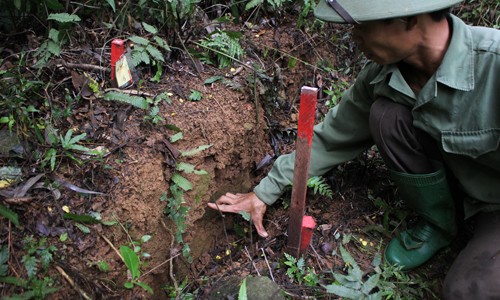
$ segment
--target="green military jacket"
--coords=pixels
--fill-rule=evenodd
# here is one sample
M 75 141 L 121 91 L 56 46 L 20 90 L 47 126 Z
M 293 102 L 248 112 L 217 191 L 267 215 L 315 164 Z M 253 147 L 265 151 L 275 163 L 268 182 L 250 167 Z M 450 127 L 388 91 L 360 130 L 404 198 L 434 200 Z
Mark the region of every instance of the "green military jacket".
M 321 175 L 339 164 L 355 158 L 361 153 L 373 145 L 368 123 L 370 107 L 374 100 L 380 97 L 385 97 L 412 108 L 414 126 L 423 130 L 437 140 L 447 165 L 459 182 L 461 190 L 465 193 L 466 199 L 464 205 L 467 218 L 480 210 L 500 209 L 500 31 L 489 28 L 468 26 L 455 16 L 451 16 L 452 36 L 449 46 L 441 65 L 419 93 L 415 94 L 406 82 L 396 65 L 379 65 L 372 62 L 367 64 L 360 73 L 355 83 L 343 96 L 340 104 L 330 110 L 322 123 L 315 126 L 314 132 L 309 176 Z M 268 205 L 274 203 L 293 180 L 295 152 L 277 158 L 271 172 L 253 189 L 257 196 Z

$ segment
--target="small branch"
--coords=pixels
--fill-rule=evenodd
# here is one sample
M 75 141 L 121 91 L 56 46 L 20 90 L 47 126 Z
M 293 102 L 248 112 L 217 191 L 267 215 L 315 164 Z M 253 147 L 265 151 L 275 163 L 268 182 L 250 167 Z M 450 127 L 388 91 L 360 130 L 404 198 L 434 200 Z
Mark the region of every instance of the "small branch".
M 110 72 L 110 69 L 106 67 L 89 64 L 83 64 L 81 63 L 77 64 L 73 63 L 69 63 L 65 61 L 61 60 L 59 60 L 62 66 L 72 69 L 79 69 L 91 71 L 95 70 L 105 72 Z
M 152 97 L 156 97 L 156 95 L 141 91 L 135 90 L 124 90 L 116 88 L 108 88 L 104 90 L 104 92 L 115 91 L 121 92 L 126 94 L 135 95 L 145 96 Z
M 256 267 L 252 258 L 251 257 L 247 248 L 247 246 L 245 246 L 245 248 L 243 252 L 244 252 L 246 256 L 250 259 L 252 265 L 257 273 L 258 276 L 261 276 L 260 273 Z
M 124 263 L 125 263 L 123 256 L 121 254 L 111 242 L 112 241 L 109 241 L 106 237 L 99 233 L 100 237 L 104 239 L 117 254 Z
M 264 250 L 262 249 L 264 248 L 260 248 L 264 256 L 267 267 L 268 267 L 271 278 L 273 281 L 274 283 L 275 281 L 274 277 L 272 271 L 272 270 L 269 263 L 266 255 Z
M 74 289 L 79 292 L 82 297 L 87 300 L 92 300 L 92 298 L 82 289 L 77 285 L 74 281 L 61 267 L 56 265 L 55 267 L 59 273 L 63 276 Z
M 139 278 L 140 279 L 145 276 L 162 266 L 171 261 L 175 258 L 179 256 L 180 254 L 181 253 L 174 255 L 176 256 L 171 257 L 165 261 L 156 266 L 150 270 L 141 275 Z

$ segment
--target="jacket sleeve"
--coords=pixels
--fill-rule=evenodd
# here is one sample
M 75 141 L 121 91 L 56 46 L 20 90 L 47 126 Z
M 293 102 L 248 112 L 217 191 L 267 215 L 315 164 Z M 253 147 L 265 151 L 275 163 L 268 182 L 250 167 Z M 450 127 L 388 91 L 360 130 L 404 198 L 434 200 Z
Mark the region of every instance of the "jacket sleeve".
M 318 124 L 314 128 L 314 132 L 311 153 L 311 159 L 308 177 L 322 175 L 340 163 L 353 159 L 373 144 L 368 124 L 370 107 L 373 100 L 373 93 L 370 89 L 368 71 L 364 68 L 354 85 L 344 93 L 341 102 L 327 113 L 323 122 Z M 255 194 L 264 202 L 269 205 L 273 204 L 280 196 L 286 187 L 292 184 L 295 156 L 295 150 L 292 153 L 280 156 L 276 161 L 268 174 L 254 189 Z

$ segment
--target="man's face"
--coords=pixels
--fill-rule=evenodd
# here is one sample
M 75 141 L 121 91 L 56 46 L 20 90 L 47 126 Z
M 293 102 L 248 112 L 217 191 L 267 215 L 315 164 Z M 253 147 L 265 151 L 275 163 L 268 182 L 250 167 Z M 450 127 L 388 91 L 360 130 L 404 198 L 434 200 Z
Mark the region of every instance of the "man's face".
M 361 24 L 354 25 L 353 34 L 353 39 L 368 58 L 382 65 L 394 63 L 407 59 L 415 50 L 416 40 L 414 30 L 408 29 L 408 24 L 406 20 L 400 19 L 395 19 L 388 21 L 372 21 Z

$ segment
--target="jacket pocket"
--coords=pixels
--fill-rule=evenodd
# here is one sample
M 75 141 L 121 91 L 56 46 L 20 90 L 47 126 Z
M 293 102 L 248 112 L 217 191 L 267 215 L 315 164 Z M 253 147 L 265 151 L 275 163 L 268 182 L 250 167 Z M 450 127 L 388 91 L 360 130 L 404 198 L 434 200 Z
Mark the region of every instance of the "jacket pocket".
M 443 131 L 441 139 L 443 150 L 448 153 L 468 156 L 475 159 L 482 155 L 498 150 L 500 143 L 500 128 L 493 128 L 495 129 L 490 129 L 474 131 Z

